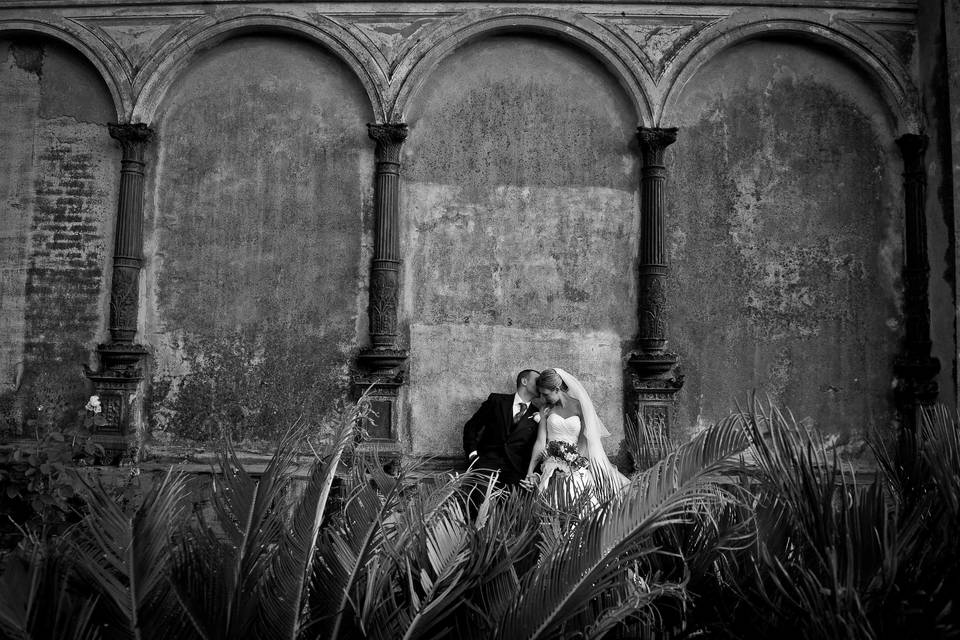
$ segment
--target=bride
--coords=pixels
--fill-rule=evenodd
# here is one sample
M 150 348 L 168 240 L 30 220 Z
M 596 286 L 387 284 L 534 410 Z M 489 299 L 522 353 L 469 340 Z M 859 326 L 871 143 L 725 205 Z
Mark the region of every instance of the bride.
M 608 459 L 601 443 L 601 437 L 609 434 L 603 426 L 588 394 L 577 378 L 559 367 L 542 371 L 537 382 L 537 390 L 545 403 L 540 412 L 539 428 L 527 472 L 527 480 L 543 492 L 555 483 L 564 480 L 571 481 L 578 490 L 594 487 L 615 491 L 629 482 Z M 542 461 L 539 481 L 534 473 Z

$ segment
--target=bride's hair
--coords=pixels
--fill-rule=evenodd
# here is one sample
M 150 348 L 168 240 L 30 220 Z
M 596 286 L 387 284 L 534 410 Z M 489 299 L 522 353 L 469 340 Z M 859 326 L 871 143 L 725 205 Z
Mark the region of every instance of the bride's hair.
M 537 386 L 543 389 L 554 390 L 562 390 L 566 391 L 567 387 L 560 376 L 555 369 L 551 368 L 542 371 L 537 381 Z

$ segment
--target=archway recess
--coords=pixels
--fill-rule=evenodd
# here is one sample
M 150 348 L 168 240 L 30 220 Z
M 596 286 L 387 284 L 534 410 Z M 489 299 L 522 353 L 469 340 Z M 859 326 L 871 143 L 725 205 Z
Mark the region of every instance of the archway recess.
M 900 62 L 878 47 L 871 46 L 861 30 L 842 23 L 832 26 L 806 20 L 783 19 L 770 21 L 758 21 L 732 26 L 726 21 L 716 24 L 702 33 L 684 49 L 684 53 L 671 67 L 663 79 L 664 98 L 654 113 L 655 120 L 664 126 L 671 125 L 670 119 L 680 95 L 689 81 L 696 75 L 698 70 L 725 50 L 743 42 L 758 38 L 794 40 L 825 48 L 862 71 L 871 79 L 882 97 L 895 131 L 902 133 L 918 131 L 921 122 L 916 88 L 913 84 L 907 71 Z
M 388 83 L 364 45 L 345 29 L 328 19 L 311 22 L 294 17 L 256 14 L 258 15 L 242 15 L 219 21 L 162 47 L 144 66 L 134 83 L 137 88 L 132 117 L 134 121 L 150 122 L 168 90 L 188 67 L 195 56 L 231 38 L 252 34 L 288 34 L 316 44 L 329 51 L 343 62 L 353 73 L 364 88 L 375 119 L 383 119 L 385 112 L 383 96 Z
M 600 62 L 617 80 L 633 105 L 638 125 L 651 126 L 652 118 L 649 95 L 653 95 L 654 83 L 639 60 L 627 47 L 599 24 L 581 15 L 543 10 L 537 13 L 470 12 L 450 21 L 415 46 L 398 65 L 395 76 L 402 79 L 396 91 L 389 114 L 392 121 L 403 121 L 411 104 L 437 66 L 457 50 L 482 38 L 498 34 L 535 34 L 557 39 L 582 50 Z
M 50 22 L 24 19 L 14 19 L 12 20 L 0 20 L 0 36 L 22 33 L 34 33 L 47 36 L 59 41 L 74 49 L 94 67 L 110 93 L 117 122 L 124 122 L 131 108 L 132 100 L 127 90 L 129 83 L 125 78 L 122 65 L 110 50 L 88 32 L 78 32 Z

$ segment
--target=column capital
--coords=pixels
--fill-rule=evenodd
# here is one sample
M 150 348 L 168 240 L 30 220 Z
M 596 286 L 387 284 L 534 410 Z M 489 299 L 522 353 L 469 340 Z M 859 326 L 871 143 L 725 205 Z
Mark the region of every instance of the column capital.
M 367 123 L 368 135 L 379 145 L 398 145 L 403 143 L 407 137 L 409 132 L 408 124 L 403 123 Z
M 677 127 L 667 128 L 638 127 L 637 132 L 637 136 L 642 150 L 645 154 L 648 150 L 654 152 L 661 152 L 672 143 L 676 141 L 678 131 Z
M 921 156 L 925 153 L 929 139 L 926 134 L 907 133 L 897 138 L 896 142 L 905 158 L 909 156 Z
M 926 151 L 929 139 L 925 134 L 904 134 L 895 140 L 901 152 L 904 164 L 904 175 L 910 177 L 917 177 L 926 180 L 926 174 L 923 159 Z
M 147 125 L 143 123 L 135 123 L 121 124 L 109 123 L 108 128 L 110 136 L 119 142 L 123 151 L 123 159 L 143 162 L 143 153 L 146 146 L 153 140 L 155 132 Z

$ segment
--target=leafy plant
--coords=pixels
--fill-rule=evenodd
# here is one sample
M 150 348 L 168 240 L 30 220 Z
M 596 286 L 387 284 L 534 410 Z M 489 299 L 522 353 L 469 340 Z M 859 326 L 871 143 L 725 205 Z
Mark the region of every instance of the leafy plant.
M 60 531 L 68 523 L 79 519 L 80 500 L 76 496 L 82 485 L 77 476 L 69 472 L 74 467 L 92 464 L 104 455 L 102 448 L 92 440 L 94 430 L 105 423 L 99 409 L 99 400 L 93 396 L 87 406 L 80 410 L 72 423 L 61 430 L 54 430 L 52 426 L 36 430 L 34 443 L 18 444 L 0 450 L 0 513 L 6 514 L 16 526 L 12 531 L 19 533 L 18 526 L 41 531 L 49 530 Z
M 349 450 L 366 410 L 350 406 L 306 465 L 298 454 L 308 435 L 301 425 L 290 429 L 261 474 L 246 469 L 228 440 L 223 444 L 207 510 L 189 512 L 185 480 L 173 472 L 156 482 L 141 504 L 126 509 L 101 485 L 84 483 L 90 514 L 55 544 L 25 544 L 0 579 L 0 628 L 10 637 L 57 637 L 54 630 L 71 629 L 76 637 L 340 639 L 650 637 L 804 638 L 954 637 L 958 629 L 955 599 L 960 589 L 960 556 L 951 538 L 958 525 L 960 429 L 944 411 L 925 413 L 916 434 L 908 434 L 891 454 L 876 446 L 882 462 L 876 482 L 859 485 L 817 433 L 803 428 L 787 413 L 758 405 L 710 427 L 689 443 L 673 446 L 620 492 L 567 491 L 552 495 L 498 489 L 495 479 L 480 474 L 426 475 L 415 465 L 387 474 L 379 463 Z M 50 616 L 38 615 L 40 601 L 51 603 Z

